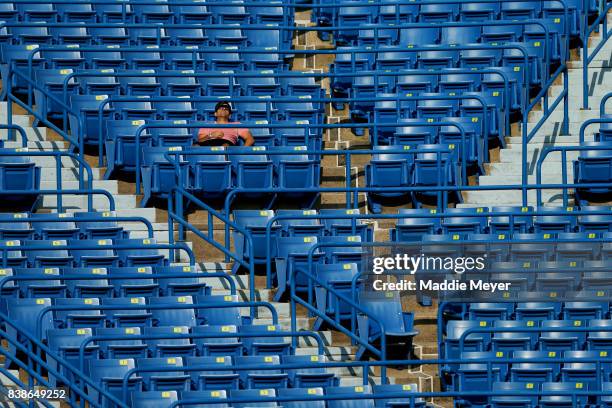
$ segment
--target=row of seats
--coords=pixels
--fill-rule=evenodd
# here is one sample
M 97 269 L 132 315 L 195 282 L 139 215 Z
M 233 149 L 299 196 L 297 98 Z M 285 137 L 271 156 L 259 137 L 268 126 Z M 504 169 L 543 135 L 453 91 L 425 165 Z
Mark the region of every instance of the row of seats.
M 95 266 L 163 266 L 168 264 L 168 260 L 161 254 L 157 248 L 149 248 L 157 244 L 155 238 L 147 238 L 143 239 L 117 239 L 85 240 L 81 239 L 67 240 L 16 240 L 2 241 L 2 246 L 9 247 L 19 247 L 19 249 L 7 250 L 3 259 L 3 267 L 31 267 L 35 268 L 48 267 Z M 74 246 L 83 249 L 70 248 Z
M 37 83 L 55 95 L 58 87 L 66 84 L 69 94 L 86 94 L 170 96 L 260 96 L 264 95 L 285 96 L 309 96 L 314 99 L 324 99 L 324 90 L 315 82 L 315 78 L 307 73 L 291 76 L 276 76 L 275 72 L 268 70 L 237 72 L 217 71 L 208 71 L 203 75 L 192 70 L 116 70 L 112 69 L 102 70 L 40 69 L 35 71 Z M 73 76 L 66 82 L 67 75 Z
M 472 208 L 447 208 L 441 214 L 437 210 L 427 209 L 400 209 L 398 213 L 398 220 L 395 229 L 391 230 L 390 237 L 393 241 L 403 242 L 420 241 L 424 235 L 433 234 L 458 234 L 462 236 L 469 234 L 491 234 L 491 241 L 499 239 L 494 234 L 504 234 L 509 235 L 517 233 L 547 233 L 552 235 L 548 238 L 554 238 L 558 233 L 585 232 L 603 233 L 612 231 L 612 217 L 606 213 L 611 208 L 607 206 L 587 206 L 577 207 L 555 207 L 509 206 L 480 207 Z M 542 215 L 532 215 L 536 211 Z
M 233 1 L 231 7 L 225 4 L 215 5 L 215 1 L 200 2 L 196 0 L 191 2 L 180 2 L 181 4 L 165 1 L 154 4 L 141 4 L 147 2 L 127 1 L 116 4 L 98 2 L 94 0 L 75 3 L 60 2 L 34 3 L 5 1 L 0 8 L 0 18 L 8 21 L 87 22 L 150 23 L 154 22 L 187 24 L 191 23 L 206 24 L 215 23 L 219 24 L 238 23 L 244 24 L 271 23 L 279 23 L 286 24 L 292 21 L 294 7 L 285 7 L 282 3 L 263 2 L 259 5 L 251 1 L 245 6 L 243 1 Z
M 230 405 L 223 403 L 221 399 L 218 404 L 209 404 L 207 405 L 223 408 L 227 407 L 246 408 L 255 405 L 262 407 L 273 407 L 302 408 L 306 407 L 321 408 L 342 408 L 346 407 L 355 408 L 359 407 L 368 408 L 383 408 L 391 404 L 415 407 L 429 407 L 422 398 L 409 397 L 411 393 L 419 392 L 416 384 L 386 384 L 388 385 L 327 387 L 325 390 L 321 388 L 282 389 L 240 390 L 232 391 L 228 394 L 224 391 L 189 392 L 163 391 L 155 391 L 133 392 L 131 401 L 134 407 L 141 408 L 168 408 L 174 403 L 178 403 L 182 400 L 210 400 L 227 398 L 264 400 L 260 402 L 235 402 Z M 272 401 L 267 402 L 266 399 L 276 397 L 298 397 L 304 401 L 291 401 L 279 403 Z M 334 398 L 327 401 L 313 400 L 323 395 L 328 395 Z M 404 394 L 408 395 L 405 397 L 385 398 L 385 394 L 390 395 Z M 365 398 L 354 399 L 362 395 L 371 396 L 371 399 Z M 339 399 L 340 396 L 347 399 Z
M 221 28 L 200 28 L 196 25 L 189 26 L 179 25 L 175 27 L 168 25 L 157 27 L 151 25 L 142 27 L 138 25 L 127 27 L 123 24 L 112 25 L 106 24 L 99 25 L 93 24 L 89 25 L 81 24 L 67 26 L 42 23 L 13 23 L 3 27 L 0 20 L 0 43 L 18 44 L 55 45 L 78 45 L 86 47 L 94 45 L 105 46 L 109 45 L 132 46 L 156 45 L 161 46 L 184 46 L 207 47 L 238 46 L 252 46 L 256 48 L 274 47 L 272 50 L 287 50 L 291 48 L 291 42 L 286 40 L 280 29 L 273 30 L 273 26 L 265 25 L 259 30 L 252 26 L 247 30 L 243 30 L 241 25 L 225 25 Z
M 4 268 L 0 270 L 1 282 L 1 290 L 4 295 L 24 298 L 44 296 L 51 298 L 83 298 L 87 297 L 158 296 L 189 295 L 210 294 L 212 288 L 200 279 L 190 277 L 190 273 L 197 273 L 196 266 L 143 266 L 121 267 L 114 266 L 99 267 L 74 267 Z M 164 275 L 182 275 L 179 279 L 163 278 Z

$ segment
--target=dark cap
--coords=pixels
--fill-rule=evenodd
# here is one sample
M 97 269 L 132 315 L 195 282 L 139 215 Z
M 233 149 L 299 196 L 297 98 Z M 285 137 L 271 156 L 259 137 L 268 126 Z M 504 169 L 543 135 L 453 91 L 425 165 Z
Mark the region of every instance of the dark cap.
M 231 114 L 232 110 L 232 107 L 230 103 L 226 101 L 219 101 L 215 106 L 215 112 L 219 109 L 223 107 L 228 109 Z

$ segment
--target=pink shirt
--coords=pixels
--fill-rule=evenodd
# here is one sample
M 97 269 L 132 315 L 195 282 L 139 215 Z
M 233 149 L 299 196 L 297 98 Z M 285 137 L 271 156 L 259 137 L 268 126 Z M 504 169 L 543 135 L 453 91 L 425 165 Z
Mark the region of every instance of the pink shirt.
M 210 139 L 209 134 L 219 130 L 223 132 L 223 136 L 222 139 L 226 140 L 234 145 L 238 145 L 238 141 L 239 137 L 245 138 L 249 132 L 247 128 L 201 128 L 198 133 L 198 141 L 202 142 L 202 141 Z M 227 124 L 240 124 L 240 122 L 231 122 Z

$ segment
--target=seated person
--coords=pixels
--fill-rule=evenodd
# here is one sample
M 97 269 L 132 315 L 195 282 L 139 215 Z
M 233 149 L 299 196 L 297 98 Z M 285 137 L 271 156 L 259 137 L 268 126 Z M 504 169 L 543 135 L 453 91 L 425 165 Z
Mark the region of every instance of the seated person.
M 235 128 L 225 127 L 223 128 L 203 128 L 198 131 L 198 144 L 202 146 L 238 146 L 239 138 L 243 139 L 245 147 L 254 145 L 255 141 L 250 131 L 245 128 Z M 214 115 L 216 119 L 216 124 L 240 124 L 240 122 L 230 122 L 230 117 L 232 113 L 231 103 L 224 101 L 216 103 Z

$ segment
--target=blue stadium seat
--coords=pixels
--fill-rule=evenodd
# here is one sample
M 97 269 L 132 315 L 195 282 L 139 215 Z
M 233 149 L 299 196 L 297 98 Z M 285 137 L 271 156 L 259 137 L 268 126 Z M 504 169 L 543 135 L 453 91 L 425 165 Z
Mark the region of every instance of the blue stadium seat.
M 575 192 L 580 205 L 587 205 L 588 197 L 605 197 L 610 194 L 610 189 L 604 186 L 612 179 L 610 169 L 612 170 L 610 154 L 611 150 L 586 150 L 581 152 L 578 158 L 574 163 L 574 183 L 578 184 L 585 183 L 595 184 L 602 183 L 602 187 L 590 188 L 578 188 Z M 605 147 L 611 146 L 606 142 L 584 142 L 582 146 Z
M 296 397 L 304 400 L 296 400 L 283 403 L 283 406 L 289 408 L 305 408 L 309 407 L 316 408 L 325 408 L 325 401 L 319 400 L 310 400 L 311 397 L 322 396 L 324 392 L 323 388 L 318 387 L 314 388 L 295 388 L 279 389 L 278 393 L 279 397 Z
M 174 403 L 178 401 L 178 396 L 176 391 L 145 391 L 141 392 L 133 392 L 131 399 L 132 406 L 135 408 L 168 408 Z
M 79 230 L 74 221 L 61 221 L 62 218 L 72 218 L 70 214 L 62 213 L 42 213 L 38 214 L 32 214 L 32 225 L 35 232 L 35 239 L 74 239 L 79 237 Z
M 98 359 L 89 361 L 89 370 L 92 381 L 105 391 L 109 393 L 119 400 L 122 398 L 122 386 L 123 378 L 130 370 L 135 368 L 135 363 L 134 359 Z M 142 384 L 139 377 L 132 375 L 128 381 L 128 392 L 142 392 Z M 99 392 L 90 386 L 87 386 L 87 391 L 89 396 L 99 403 L 103 402 Z
M 317 210 L 276 210 L 276 217 L 293 217 L 291 216 L 302 217 L 299 219 L 293 219 L 289 218 L 285 219 L 278 219 L 277 222 L 280 226 L 280 233 L 284 236 L 315 236 L 322 237 L 324 226 L 317 217 Z
M 52 23 L 56 21 L 58 14 L 54 7 L 53 3 L 44 4 L 46 3 L 25 3 L 19 2 L 15 3 L 15 7 L 19 14 L 23 19 L 25 21 L 42 21 Z
M 502 352 L 494 352 L 467 352 L 461 353 L 461 359 L 466 363 L 461 363 L 457 372 L 458 379 L 457 386 L 459 391 L 466 392 L 476 392 L 482 390 L 484 384 L 489 384 L 492 382 L 505 380 L 507 375 L 507 364 L 499 363 L 495 363 L 495 359 L 501 359 L 507 356 Z M 468 404 L 472 406 L 482 406 L 487 404 L 488 396 L 486 395 L 473 396 L 469 396 L 459 397 L 458 403 Z M 484 360 L 485 362 L 477 362 L 473 360 Z M 487 364 L 488 361 L 492 364 Z
M 271 369 L 267 368 L 280 365 L 280 358 L 276 355 L 258 355 L 256 356 L 240 356 L 235 358 L 235 365 L 244 367 L 249 366 L 260 367 L 262 369 L 254 368 L 250 370 L 241 370 L 239 374 L 242 388 L 247 389 L 271 389 L 287 388 L 288 376 L 279 369 Z
M 158 284 L 154 282 L 153 278 L 146 277 L 152 274 L 152 268 L 145 266 L 131 266 L 129 267 L 117 267 L 109 268 L 109 276 L 113 278 L 111 281 L 115 289 L 116 296 L 152 296 L 158 293 Z
M 185 357 L 186 366 L 194 367 L 198 367 L 199 370 L 190 371 L 192 385 L 194 389 L 203 390 L 237 390 L 239 375 L 232 371 L 232 358 L 228 356 L 205 356 L 201 357 Z
M 558 360 L 562 354 L 555 351 L 537 351 L 515 350 L 512 358 L 527 360 L 525 362 L 512 364 L 510 371 L 510 378 L 512 382 L 533 383 L 542 383 L 548 381 L 554 381 L 559 374 L 561 364 Z M 541 359 L 546 360 L 550 359 L 550 362 L 538 363 L 528 362 L 531 359 Z
M 112 326 L 118 327 L 151 326 L 151 318 L 152 314 L 146 311 L 145 301 L 145 297 L 123 297 L 121 298 L 102 298 L 102 304 L 106 306 L 111 306 L 113 309 L 104 310 L 108 320 Z M 141 305 L 143 309 L 135 309 L 131 308 L 127 309 L 121 309 L 121 306 L 135 306 L 137 305 Z
M 365 385 L 363 386 L 350 386 L 328 387 L 326 390 L 326 395 L 345 396 L 346 399 L 329 400 L 327 404 L 328 408 L 374 408 L 375 404 L 374 399 L 352 399 L 356 395 L 373 395 L 369 385 Z
M 484 233 L 488 232 L 488 218 L 486 214 L 488 213 L 488 208 L 484 207 L 479 207 L 475 208 L 449 208 L 444 211 L 445 216 L 442 221 L 442 229 L 445 234 L 459 234 L 464 236 L 470 233 Z
M 69 115 L 70 129 L 73 134 L 78 134 L 83 131 L 85 144 L 91 146 L 97 146 L 100 137 L 104 137 L 100 133 L 98 120 L 100 108 L 103 112 L 103 117 L 108 117 L 111 109 L 108 103 L 102 108 L 102 105 L 108 97 L 108 95 L 72 95 L 70 98 L 70 104 L 73 111 L 80 113 L 83 124 L 83 129 L 81 129 L 79 119 L 73 115 Z
M 349 236 L 360 235 L 362 242 L 369 242 L 373 240 L 373 232 L 371 227 L 362 219 L 341 218 L 340 216 L 353 215 L 359 215 L 360 211 L 357 209 L 321 209 L 319 213 L 324 216 L 338 216 L 338 218 L 333 218 L 321 219 L 321 221 L 325 227 L 325 231 L 326 235 L 339 236 Z
M 52 305 L 50 298 L 27 298 L 23 299 L 13 298 L 6 298 L 7 315 L 13 324 L 6 324 L 6 331 L 9 338 L 24 345 L 28 342 L 27 338 L 20 333 L 24 332 L 34 337 L 45 339 L 47 336 L 47 331 L 54 328 L 52 312 L 48 312 L 42 315 L 40 324 L 31 317 L 36 316 L 44 310 Z M 9 341 L 7 345 L 8 351 L 12 356 L 16 355 L 17 350 L 16 346 Z M 7 361 L 9 367 L 11 362 Z M 36 331 L 40 328 L 40 332 Z
M 22 297 L 27 298 L 34 297 L 57 298 L 61 298 L 66 297 L 66 286 L 59 281 L 60 273 L 59 268 L 48 267 L 44 268 L 14 268 L 14 273 L 16 277 L 33 278 L 39 278 L 41 279 L 16 281 Z M 52 279 L 53 276 L 59 279 Z
M 244 260 L 249 260 L 252 256 L 254 264 L 262 264 L 266 262 L 267 249 L 266 248 L 266 230 L 269 220 L 275 216 L 274 210 L 234 210 L 234 222 L 251 234 L 253 248 L 251 253 L 245 241 L 244 235 L 238 232 L 233 232 L 232 235 L 237 254 Z M 280 226 L 277 222 L 271 223 L 270 248 L 270 254 L 273 258 L 276 254 L 277 243 L 276 242 L 277 232 Z M 239 265 L 235 262 L 234 273 L 238 270 Z
M 161 306 L 166 304 L 167 309 L 151 309 L 154 325 L 161 326 L 179 325 L 184 326 L 191 327 L 196 325 L 195 309 L 189 308 L 174 309 L 173 306 L 183 306 L 193 304 L 192 296 L 167 296 L 165 297 L 153 297 L 149 299 L 149 304 Z
M 182 156 L 173 156 L 173 154 L 182 150 L 182 146 L 159 146 L 157 147 L 144 147 L 142 150 L 143 160 L 141 163 L 141 175 L 144 193 L 141 206 L 145 207 L 154 198 L 167 198 L 175 186 L 180 185 L 184 186 L 188 185 L 189 171 L 188 162 L 184 160 Z M 165 154 L 169 154 L 175 164 L 169 162 Z
M 586 332 L 557 332 L 549 330 L 552 328 L 574 328 L 583 326 L 582 322 L 578 320 L 573 321 L 563 320 L 548 320 L 542 322 L 541 327 L 550 329 L 547 331 L 543 331 L 540 336 L 539 343 L 540 350 L 562 352 L 570 350 L 581 350 L 586 337 Z
M 207 307 L 198 306 L 197 311 L 197 316 L 199 325 L 239 326 L 250 323 L 249 318 L 245 316 L 241 316 L 240 305 L 232 307 L 217 308 L 213 306 Z M 211 295 L 209 296 L 196 296 L 196 303 L 200 305 L 224 303 L 224 302 L 233 303 L 239 303 L 238 295 Z
M 392 299 L 386 298 L 373 299 L 365 298 L 360 300 L 359 304 L 368 314 L 358 314 L 357 318 L 359 337 L 370 345 L 379 342 L 382 336 L 386 336 L 387 346 L 389 350 L 400 350 L 401 355 L 410 357 L 412 354 L 412 345 L 413 337 L 420 333 L 413 328 L 414 318 L 414 314 L 410 312 L 403 312 L 401 303 L 399 298 Z M 358 360 L 365 352 L 365 348 L 361 346 L 357 353 Z M 384 327 L 380 328 L 380 322 Z
M 502 332 L 495 332 L 491 340 L 491 347 L 492 351 L 510 352 L 514 352 L 518 350 L 534 350 L 538 340 L 538 333 L 534 332 Z M 537 322 L 530 320 L 501 320 L 493 322 L 495 328 L 509 328 L 513 329 L 524 328 L 530 328 L 537 327 Z
M 180 274 L 184 275 L 180 279 L 172 278 L 156 278 L 159 285 L 160 293 L 165 296 L 184 296 L 208 295 L 212 288 L 209 286 L 199 278 L 188 276 L 191 274 L 202 273 L 198 271 L 196 266 L 184 266 L 157 266 L 153 268 L 154 274 L 161 275 L 175 275 Z
M 41 168 L 39 167 L 25 155 L 3 155 L 2 152 L 19 152 L 19 149 L 0 149 L 0 192 L 4 192 L 2 198 L 4 202 L 4 206 L 8 205 L 14 210 L 21 211 L 19 210 L 33 211 L 37 206 L 41 198 L 36 191 L 40 189 L 41 177 Z
M 16 213 L 4 213 L 0 214 L 0 239 L 18 239 L 32 239 L 34 231 L 29 222 L 15 222 L 19 219 L 29 217 L 28 213 Z
M 230 398 L 235 399 L 245 399 L 276 398 L 276 389 L 248 389 L 246 390 L 234 390 L 230 392 Z M 246 408 L 250 407 L 255 403 L 249 402 L 235 402 L 232 407 L 239 408 Z M 274 400 L 269 402 L 259 402 L 255 404 L 260 407 L 278 407 L 278 405 Z
M 533 394 L 534 390 L 537 391 L 539 388 L 538 384 L 530 383 L 504 382 L 494 382 L 492 386 L 492 390 L 497 393 L 501 393 L 502 395 L 497 395 L 490 398 L 491 406 L 495 408 L 500 408 L 510 406 L 537 406 L 538 400 L 538 395 Z M 515 393 L 519 395 L 503 395 L 504 392 Z
M 33 240 L 31 241 L 24 241 L 24 246 L 28 246 L 30 250 L 26 254 L 28 260 L 28 264 L 32 267 L 58 267 L 73 266 L 74 261 L 74 257 L 69 254 L 66 240 L 59 240 L 45 241 Z M 53 247 L 57 247 L 65 249 L 53 249 Z
M 380 213 L 382 210 L 381 206 L 384 199 L 405 197 L 407 193 L 402 191 L 383 191 L 386 187 L 398 189 L 409 186 L 410 177 L 415 155 L 410 153 L 411 146 L 407 145 L 403 146 L 373 146 L 375 150 L 381 153 L 374 154 L 370 163 L 366 165 L 366 187 L 381 189 L 381 191 L 372 192 L 368 193 L 368 202 L 370 209 L 373 213 Z M 406 151 L 406 154 L 398 153 L 386 153 L 386 151 Z
M 542 392 L 552 393 L 555 392 L 563 393 L 563 395 L 549 395 L 541 397 L 539 406 L 543 408 L 560 407 L 571 407 L 579 408 L 588 406 L 587 402 L 588 396 L 586 395 L 567 395 L 577 391 L 585 391 L 586 388 L 583 383 L 577 382 L 547 382 L 542 384 Z
M 289 383 L 292 388 L 303 388 L 322 387 L 337 386 L 339 381 L 335 374 L 322 367 L 318 368 L 313 367 L 309 368 L 301 368 L 287 369 Z M 327 358 L 323 355 L 286 355 L 282 357 L 282 363 L 287 365 L 294 364 L 310 364 L 323 363 L 327 362 Z
M 412 181 L 413 186 L 421 187 L 445 185 L 450 186 L 461 186 L 463 183 L 461 172 L 458 167 L 454 149 L 454 145 L 420 145 L 418 148 L 419 152 L 416 156 Z M 439 193 L 422 191 L 412 193 L 414 203 L 419 207 L 423 201 L 430 199 L 440 194 L 444 204 L 451 199 L 461 202 L 461 195 L 457 192 L 449 192 Z
M 212 398 L 224 399 L 227 398 L 227 394 L 225 390 L 216 389 L 218 390 L 206 391 L 185 391 L 181 392 L 181 401 L 192 400 L 206 400 Z M 211 403 L 202 405 L 208 406 L 214 408 L 229 408 L 229 405 L 225 403 Z M 191 406 L 198 406 L 197 404 Z
M 182 391 L 190 391 L 190 377 L 181 370 L 184 366 L 182 357 L 161 357 L 159 358 L 136 359 L 136 367 L 139 369 L 146 369 L 151 371 L 138 371 L 138 375 L 142 377 L 146 389 L 158 391 L 167 391 L 171 390 Z M 154 371 L 155 368 L 170 368 L 175 366 L 178 371 Z
M 336 294 L 328 290 L 324 285 L 331 288 L 337 293 L 339 293 L 350 299 L 354 297 L 352 289 L 352 283 L 353 279 L 358 272 L 358 264 L 352 263 L 341 263 L 339 264 L 322 264 L 318 265 L 316 272 L 317 279 L 321 282 L 321 285 L 315 285 L 315 298 L 318 310 L 323 311 L 328 317 L 332 318 L 336 321 L 345 321 L 352 317 L 353 308 L 348 304 L 337 297 Z M 323 326 L 324 322 L 323 318 L 317 318 L 314 325 L 314 329 L 318 330 Z
M 418 393 L 418 385 L 413 383 L 414 384 L 393 384 L 375 385 L 372 387 L 375 395 L 390 393 L 396 394 L 399 393 L 405 393 L 407 397 L 395 398 L 384 398 L 375 400 L 375 405 L 377 408 L 381 408 L 389 406 L 402 405 L 409 404 L 410 407 L 421 408 L 426 407 L 426 403 L 424 399 L 411 397 L 410 394 Z
M 113 44 L 122 45 L 129 45 L 129 36 L 128 36 L 125 28 L 120 23 L 115 26 L 92 26 L 88 28 L 89 35 L 90 35 L 94 43 L 101 45 L 109 45 Z
M 491 208 L 491 213 L 509 213 L 513 215 L 511 216 L 492 215 L 489 222 L 489 226 L 491 233 L 514 233 L 512 232 L 527 233 L 532 231 L 533 220 L 531 215 L 522 215 L 520 214 L 533 212 L 533 207 L 496 206 Z
M 174 356 L 183 357 L 195 356 L 196 345 L 191 343 L 191 339 L 187 338 L 172 338 L 171 337 L 164 339 L 148 339 L 147 342 L 148 348 L 152 357 L 170 357 Z M 184 335 L 189 333 L 189 327 L 185 326 L 161 326 L 157 327 L 145 327 L 143 333 L 145 336 Z
M 54 300 L 55 306 L 64 306 L 74 308 L 71 310 L 55 310 L 54 317 L 56 323 L 56 327 L 63 328 L 84 328 L 103 327 L 105 323 L 105 316 L 98 310 L 87 309 L 79 310 L 79 306 L 89 307 L 99 305 L 99 299 L 95 298 L 71 298 L 63 299 L 59 298 Z
M 115 240 L 115 244 L 121 246 L 126 246 L 126 248 L 117 248 L 116 250 L 122 266 L 167 266 L 168 260 L 164 258 L 164 255 L 159 253 L 157 249 L 148 248 L 149 245 L 154 245 L 158 242 L 153 238 L 146 238 L 142 239 L 125 239 Z M 128 245 L 131 248 L 127 248 Z
M 80 231 L 81 238 L 90 239 L 114 239 L 129 238 L 129 232 L 123 229 L 114 218 L 116 218 L 116 211 L 103 211 L 101 212 L 77 212 L 73 214 L 76 221 L 76 224 Z M 88 219 L 80 221 L 79 218 L 84 219 Z
M 193 0 L 190 5 L 189 2 L 181 2 L 181 4 L 170 4 L 171 9 L 175 15 L 175 22 L 179 24 L 210 24 L 212 21 L 212 13 L 208 11 L 207 6 L 196 0 Z
M 200 147 L 191 151 L 194 153 L 199 152 L 218 152 L 215 154 L 193 154 L 186 157 L 190 164 L 190 179 L 189 183 L 190 189 L 194 191 L 196 195 L 212 198 L 223 198 L 232 186 L 231 164 L 226 155 L 226 151 L 224 147 Z
M 51 329 L 47 331 L 47 337 L 49 349 L 64 361 L 73 366 L 77 367 L 79 363 L 79 350 L 82 343 L 92 336 L 92 328 L 80 328 L 78 329 Z M 47 354 L 46 362 L 52 369 L 57 371 L 71 381 L 77 382 L 79 378 L 75 378 L 71 371 L 62 366 L 59 361 Z M 84 359 L 85 365 L 83 369 L 85 375 L 88 375 L 89 361 L 99 358 L 99 348 L 93 343 L 89 343 L 84 350 Z M 52 386 L 58 386 L 63 383 L 57 376 L 49 374 L 49 381 Z
M 105 327 L 101 328 L 96 328 L 94 332 L 96 336 L 120 336 L 124 339 L 116 340 L 100 340 L 97 342 L 105 360 L 112 359 L 127 359 L 144 358 L 147 354 L 147 346 L 142 340 L 138 339 L 130 340 L 129 336 L 138 336 L 142 335 L 140 327 Z
M 192 340 L 196 344 L 198 353 L 201 356 L 213 356 L 220 357 L 227 356 L 234 357 L 243 355 L 243 345 L 238 337 L 199 337 Z M 201 325 L 192 327 L 192 332 L 194 335 L 217 334 L 224 334 L 237 333 L 237 327 L 233 325 Z
M 114 76 L 115 70 L 113 69 L 108 69 L 104 70 L 78 70 L 82 74 L 99 74 L 99 76 L 80 76 L 74 77 L 78 86 L 79 94 L 98 95 L 119 95 L 119 84 L 116 77 Z
M 311 248 L 318 244 L 318 238 L 315 236 L 301 236 L 297 237 L 289 237 L 277 240 L 277 255 L 275 259 L 276 272 L 276 276 L 278 284 L 278 289 L 275 295 L 275 301 L 282 299 L 293 279 L 295 279 L 295 284 L 296 292 L 304 292 L 308 286 L 308 278 L 304 273 L 314 274 L 314 271 L 307 270 L 308 266 L 308 260 Z M 323 263 L 323 253 L 319 250 L 314 250 L 311 257 L 314 264 Z
M 398 220 L 395 229 L 390 231 L 392 240 L 399 242 L 421 241 L 423 235 L 428 234 L 436 234 L 440 232 L 441 217 L 421 218 L 417 215 L 432 215 L 437 213 L 437 210 L 427 209 L 400 209 L 398 212 L 399 215 L 411 215 L 411 217 L 398 217 Z
M 282 329 L 280 325 L 257 325 L 244 325 L 239 327 L 239 333 L 254 335 L 261 334 L 263 337 L 243 337 L 241 338 L 246 354 L 251 355 L 271 355 L 273 354 L 283 356 L 292 354 L 292 347 L 282 336 L 272 337 L 264 337 L 263 335 L 271 333 L 282 333 Z

